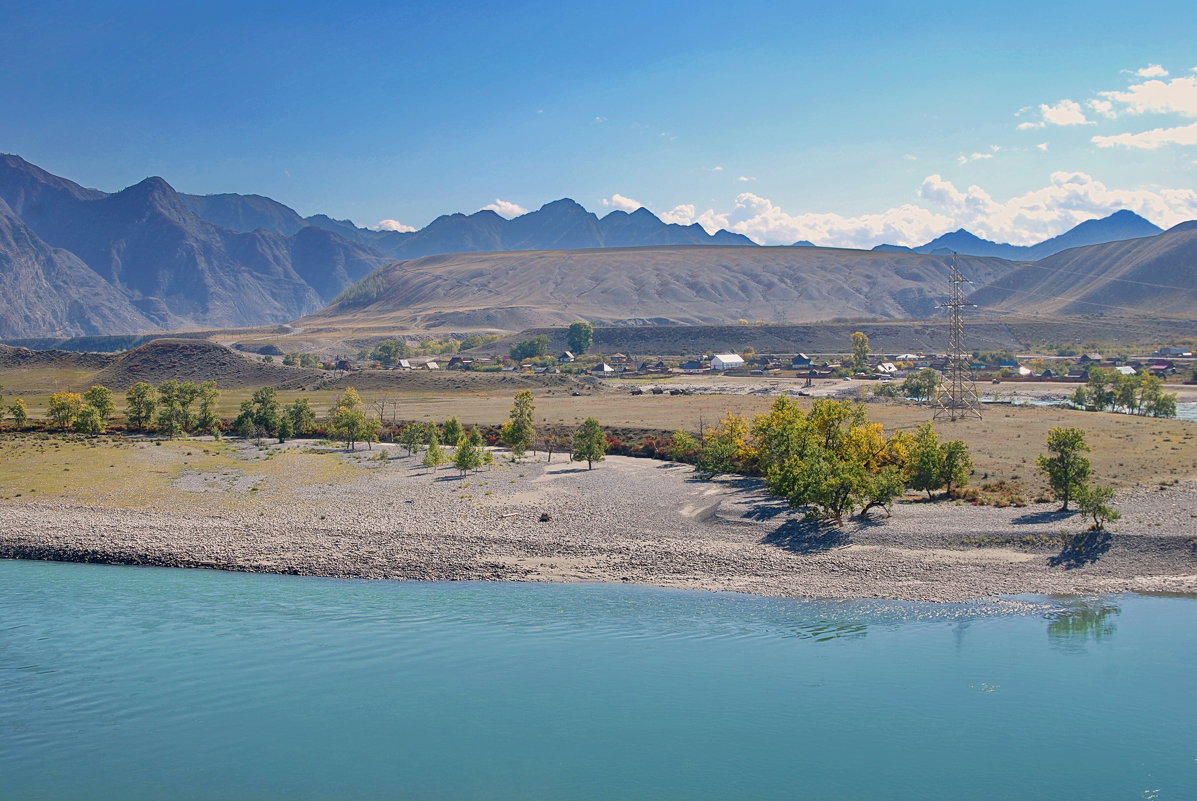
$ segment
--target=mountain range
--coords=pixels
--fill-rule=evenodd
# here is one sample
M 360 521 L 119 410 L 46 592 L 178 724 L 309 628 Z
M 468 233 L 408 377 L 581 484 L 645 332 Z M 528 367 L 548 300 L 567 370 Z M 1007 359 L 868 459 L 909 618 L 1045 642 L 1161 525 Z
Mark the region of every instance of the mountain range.
M 152 177 L 112 194 L 80 186 L 13 155 L 0 155 L 0 337 L 48 337 L 255 326 L 301 319 L 352 319 L 357 327 L 369 313 L 408 327 L 515 329 L 582 318 L 615 323 L 677 323 L 919 317 L 935 313 L 949 251 L 984 256 L 961 263 L 976 286 L 992 285 L 993 292 L 978 296 L 1004 308 L 1020 304 L 1018 292 L 1040 292 L 1044 308 L 1068 297 L 1073 311 L 1108 302 L 1100 277 L 1127 282 L 1120 269 L 1153 276 L 1154 293 L 1123 293 L 1147 311 L 1161 287 L 1184 299 L 1193 274 L 1176 273 L 1173 265 L 1193 261 L 1186 240 L 1176 247 L 1148 244 L 1188 230 L 1180 226 L 1167 233 L 1127 210 L 1082 225 L 1028 249 L 984 241 L 961 229 L 914 249 L 880 245 L 872 251 L 821 248 L 803 240 L 794 247 L 759 247 L 739 234 L 666 223 L 644 208 L 597 216 L 566 198 L 509 220 L 489 210 L 441 216 L 418 232 L 376 231 L 322 215 L 304 216 L 266 196 L 228 194 L 197 196 L 177 192 L 162 178 Z M 1087 300 L 1065 287 L 1067 274 L 1088 272 L 1097 277 L 1083 285 Z M 1055 264 L 1072 264 L 1051 283 L 1041 269 Z
M 888 252 L 909 252 L 927 254 L 945 254 L 956 253 L 964 255 L 989 256 L 1015 261 L 1033 261 L 1045 258 L 1067 249 L 1116 241 L 1155 236 L 1164 230 L 1130 210 L 1120 210 L 1104 218 L 1088 220 L 1059 235 L 1030 246 L 1019 246 L 995 242 L 981 238 L 963 228 L 943 235 L 921 246 L 913 248 L 886 244 L 875 246 L 873 250 Z M 794 245 L 810 245 L 804 241 Z

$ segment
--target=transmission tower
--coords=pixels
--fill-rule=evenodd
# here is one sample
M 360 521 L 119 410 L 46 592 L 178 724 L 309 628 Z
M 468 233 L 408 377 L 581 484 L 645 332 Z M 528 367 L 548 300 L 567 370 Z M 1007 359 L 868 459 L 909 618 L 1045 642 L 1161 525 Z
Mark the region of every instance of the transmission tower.
M 932 418 L 936 420 L 945 419 L 951 421 L 969 418 L 981 419 L 980 403 L 971 367 L 970 355 L 966 350 L 962 309 L 976 305 L 965 302 L 964 286 L 969 283 L 958 270 L 956 253 L 953 255 L 949 278 L 950 290 L 948 302 L 940 306 L 949 309 L 950 319 L 949 342 L 945 380 L 938 389 L 936 398 L 937 408 Z

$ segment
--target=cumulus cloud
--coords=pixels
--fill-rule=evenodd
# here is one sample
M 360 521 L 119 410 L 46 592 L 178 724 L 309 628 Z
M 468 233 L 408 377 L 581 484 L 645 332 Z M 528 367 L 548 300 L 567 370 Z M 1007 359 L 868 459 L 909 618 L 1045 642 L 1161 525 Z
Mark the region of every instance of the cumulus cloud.
M 1078 102 L 1068 99 L 1064 99 L 1053 105 L 1041 103 L 1038 107 L 1038 111 L 1041 116 L 1041 120 L 1037 122 L 1024 122 L 1017 127 L 1021 130 L 1026 130 L 1034 128 L 1040 128 L 1050 125 L 1062 126 L 1095 124 L 1087 119 L 1081 106 Z
M 1114 110 L 1113 103 L 1108 100 L 1092 99 L 1087 102 L 1088 107 L 1097 113 L 1107 118 L 1113 118 L 1117 116 Z
M 975 152 L 970 155 L 962 155 L 958 157 L 958 165 L 964 165 L 972 161 L 991 159 L 995 157 L 993 152 L 986 153 L 984 152 Z
M 1197 76 L 1174 78 L 1168 81 L 1160 80 L 1150 80 L 1131 85 L 1124 91 L 1112 91 L 1098 93 L 1104 98 L 1122 106 L 1121 111 L 1131 114 L 1155 113 L 1164 114 L 1176 114 L 1187 117 L 1197 117 Z
M 396 220 L 390 219 L 385 219 L 378 222 L 375 230 L 405 232 L 413 232 L 417 230 L 415 227 L 404 224 Z
M 754 177 L 744 176 L 742 175 L 737 178 L 737 182 L 751 182 L 757 179 Z
M 1197 122 L 1189 125 L 1169 128 L 1157 128 L 1142 132 L 1092 137 L 1091 141 L 1099 147 L 1105 148 L 1116 147 L 1124 147 L 1129 149 L 1154 150 L 1168 145 L 1197 146 Z
M 495 201 L 482 207 L 480 210 L 490 210 L 495 212 L 501 216 L 508 218 L 513 218 L 528 213 L 527 209 L 514 202 L 504 200 L 496 197 Z
M 937 174 L 926 177 L 918 191 L 918 202 L 899 205 L 877 213 L 849 216 L 830 213 L 790 213 L 768 199 L 753 193 L 740 193 L 729 211 L 699 210 L 694 204 L 682 204 L 661 215 L 662 220 L 683 224 L 699 223 L 711 233 L 721 228 L 745 235 L 761 244 L 787 244 L 804 239 L 826 246 L 867 248 L 883 242 L 910 246 L 922 244 L 946 232 L 963 227 L 985 238 L 1017 244 L 1032 244 L 1058 234 L 1086 220 L 1106 216 L 1120 209 L 1129 209 L 1165 227 L 1197 217 L 1197 191 L 1187 189 L 1115 190 L 1085 173 L 1060 171 L 1051 174 L 1048 185 L 1001 201 L 976 184 L 962 189 Z
M 1037 149 L 1044 152 L 1048 151 L 1049 147 L 1049 142 L 1043 142 L 1036 145 Z
M 610 207 L 627 212 L 631 212 L 645 205 L 640 202 L 615 192 L 610 198 L 603 198 L 600 202 L 605 207 Z
M 1160 65 L 1156 64 L 1150 64 L 1134 72 L 1139 77 L 1151 78 L 1168 76 L 1169 72 Z

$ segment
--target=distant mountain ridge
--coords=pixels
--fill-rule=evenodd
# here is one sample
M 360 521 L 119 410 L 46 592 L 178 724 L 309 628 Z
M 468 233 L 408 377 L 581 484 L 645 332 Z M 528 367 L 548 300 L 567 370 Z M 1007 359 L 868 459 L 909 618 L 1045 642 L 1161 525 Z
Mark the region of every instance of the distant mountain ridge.
M 540 209 L 509 219 L 487 209 L 469 214 L 457 213 L 439 216 L 424 228 L 413 232 L 383 231 L 360 228 L 351 222 L 317 214 L 304 218 L 285 205 L 264 196 L 227 194 L 202 196 L 180 195 L 195 213 L 214 224 L 244 232 L 262 229 L 289 236 L 305 225 L 332 231 L 392 259 L 401 260 L 449 253 L 687 245 L 756 245 L 743 235 L 720 230 L 711 235 L 698 223 L 685 226 L 663 221 L 643 206 L 630 213 L 615 209 L 601 218 L 567 197 L 543 205 Z
M 45 171 L 14 155 L 0 155 L 0 198 L 6 235 L 0 239 L 0 269 L 9 276 L 3 294 L 6 305 L 0 309 L 0 330 L 9 337 L 108 334 L 185 328 L 245 326 L 288 321 L 318 308 L 388 259 L 332 232 L 305 225 L 289 236 L 263 230 L 236 232 L 199 218 L 166 181 L 154 176 L 114 194 L 86 188 Z
M 921 246 L 912 248 L 887 244 L 877 245 L 873 250 L 887 252 L 913 252 L 927 254 L 941 254 L 956 253 L 964 255 L 989 256 L 1015 261 L 1036 261 L 1071 248 L 1153 236 L 1163 233 L 1163 229 L 1131 211 L 1122 209 L 1104 218 L 1088 220 L 1059 235 L 1030 246 L 1017 246 L 983 239 L 963 228 L 943 235 Z

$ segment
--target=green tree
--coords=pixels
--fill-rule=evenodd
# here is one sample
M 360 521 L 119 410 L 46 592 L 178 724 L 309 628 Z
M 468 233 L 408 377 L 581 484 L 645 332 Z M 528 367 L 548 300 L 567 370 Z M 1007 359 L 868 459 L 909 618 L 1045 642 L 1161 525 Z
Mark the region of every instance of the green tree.
M 138 382 L 126 392 L 126 417 L 130 426 L 134 427 L 139 431 L 144 431 L 147 425 L 153 420 L 157 402 L 157 393 L 153 386 L 146 382 Z
M 514 396 L 514 402 L 509 419 L 503 426 L 501 430 L 501 437 L 504 443 L 510 448 L 513 457 L 517 462 L 521 459 L 528 448 L 534 443 L 536 434 L 534 423 L 535 408 L 533 395 L 531 390 L 521 390 Z
M 447 443 L 456 443 L 460 440 L 464 433 L 464 429 L 456 417 L 450 417 L 443 425 L 443 440 Z
M 904 379 L 901 388 L 902 394 L 909 398 L 921 401 L 928 401 L 932 399 L 941 381 L 940 375 L 936 371 L 929 369 L 922 369 Z
M 858 370 L 862 370 L 867 368 L 869 364 L 870 349 L 868 336 L 864 332 L 856 331 L 851 336 L 853 356 L 853 365 Z
M 597 461 L 603 461 L 606 450 L 606 436 L 598 421 L 592 417 L 587 417 L 576 431 L 573 440 L 572 457 L 573 461 L 587 461 L 589 469 L 593 469 L 593 463 Z
M 215 381 L 208 380 L 198 385 L 198 411 L 195 422 L 196 430 L 203 434 L 219 435 L 221 422 L 216 410 L 220 394 Z
M 454 457 L 454 465 L 463 476 L 471 470 L 481 467 L 483 460 L 478 447 L 469 435 L 463 433 L 458 440 Z
M 946 496 L 951 497 L 954 489 L 959 489 L 968 485 L 973 468 L 973 462 L 966 443 L 961 440 L 953 440 L 941 445 L 942 457 L 942 469 L 941 476 Z
M 283 443 L 294 436 L 294 426 L 291 416 L 284 414 L 279 416 L 276 434 L 279 444 Z
M 315 414 L 307 398 L 300 398 L 285 406 L 282 413 L 290 418 L 293 436 L 305 436 L 311 432 L 315 424 Z
M 911 450 L 909 456 L 907 486 L 918 491 L 925 491 L 929 500 L 934 490 L 938 489 L 944 485 L 944 456 L 939 437 L 931 423 L 924 423 L 917 428 L 913 437 Z
M 1085 442 L 1084 431 L 1078 428 L 1054 427 L 1048 433 L 1047 448 L 1053 455 L 1040 455 L 1037 460 L 1037 469 L 1046 476 L 1049 486 L 1056 498 L 1062 502 L 1061 511 L 1067 511 L 1069 502 L 1085 487 L 1090 475 L 1090 460 L 1082 454 L 1090 451 L 1090 446 Z
M 433 471 L 446 462 L 448 458 L 441 449 L 439 438 L 434 427 L 430 426 L 428 442 L 428 446 L 422 461 L 423 466 Z
M 73 427 L 76 432 L 90 434 L 99 434 L 104 432 L 104 420 L 99 410 L 89 404 L 84 404 L 81 408 L 73 423 Z
M 407 448 L 408 456 L 413 455 L 424 441 L 426 434 L 425 426 L 420 423 L 411 423 L 404 427 L 399 435 L 399 441 L 403 446 Z
M 1105 523 L 1121 519 L 1121 513 L 1110 506 L 1114 493 L 1113 487 L 1104 486 L 1085 486 L 1080 488 L 1075 497 L 1078 507 L 1083 514 L 1092 519 L 1091 530 L 1098 531 L 1103 530 Z
M 509 352 L 512 359 L 518 361 L 544 356 L 548 355 L 550 341 L 548 337 L 542 335 L 531 339 L 522 341 L 511 347 Z
M 166 380 L 158 386 L 158 416 L 157 420 L 159 432 L 172 439 L 177 436 L 190 432 L 194 427 L 194 417 L 190 409 L 199 394 L 199 386 L 187 381 Z
M 8 408 L 9 414 L 18 428 L 24 427 L 28 420 L 28 414 L 25 402 L 22 398 L 17 398 Z
M 59 428 L 66 429 L 71 427 L 82 410 L 84 403 L 83 397 L 79 393 L 67 392 L 58 392 L 50 395 L 47 412 L 52 423 Z
M 106 387 L 99 385 L 93 385 L 83 395 L 85 402 L 96 410 L 104 423 L 115 413 L 115 405 L 112 391 Z
M 373 359 L 385 365 L 392 366 L 399 360 L 410 357 L 410 349 L 406 342 L 393 339 L 379 342 L 368 356 Z
M 593 337 L 594 331 L 593 327 L 590 323 L 581 321 L 570 324 L 566 337 L 569 350 L 576 355 L 584 354 L 593 344 Z

